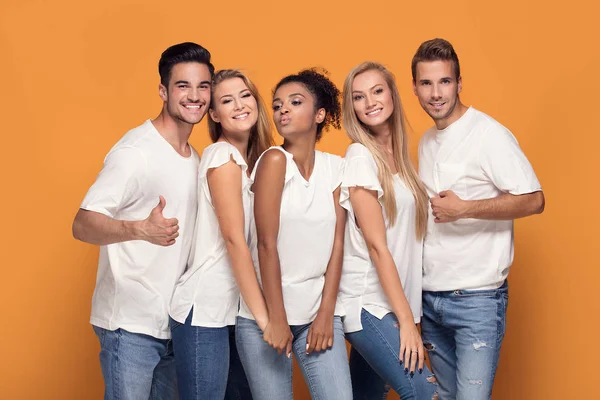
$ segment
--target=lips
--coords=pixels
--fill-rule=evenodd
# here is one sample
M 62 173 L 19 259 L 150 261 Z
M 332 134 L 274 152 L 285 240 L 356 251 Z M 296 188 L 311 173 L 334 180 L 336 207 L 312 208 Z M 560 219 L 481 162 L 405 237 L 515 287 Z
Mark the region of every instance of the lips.
M 249 113 L 247 112 L 240 114 L 236 116 L 231 117 L 236 120 L 245 120 L 249 115 Z
M 446 103 L 447 102 L 430 102 L 429 105 L 433 108 L 437 110 L 442 108 Z
M 374 110 L 366 113 L 366 114 L 368 117 L 372 117 L 376 116 L 380 114 L 382 110 L 382 108 L 378 108 Z
M 280 122 L 283 126 L 284 125 L 288 124 L 291 120 L 291 118 L 289 116 L 285 115 L 280 118 Z

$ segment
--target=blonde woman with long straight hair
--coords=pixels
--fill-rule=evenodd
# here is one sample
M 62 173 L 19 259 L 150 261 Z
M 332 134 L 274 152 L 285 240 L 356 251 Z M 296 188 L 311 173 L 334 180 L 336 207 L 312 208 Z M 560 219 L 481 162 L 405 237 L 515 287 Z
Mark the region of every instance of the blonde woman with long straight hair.
M 425 351 L 416 325 L 421 320 L 422 244 L 427 222 L 428 197 L 408 154 L 405 116 L 393 75 L 383 65 L 367 61 L 354 68 L 345 79 L 343 99 L 343 125 L 353 143 L 348 147 L 345 157 L 345 168 L 341 188 L 340 203 L 348 212 L 345 236 L 344 261 L 340 289 L 340 296 L 346 312 L 344 327 L 348 341 L 352 344 L 350 364 L 355 399 L 383 398 L 386 383 L 404 399 L 431 399 L 436 397 L 435 379 L 424 364 Z
M 170 314 L 179 392 L 181 400 L 196 399 L 252 398 L 237 353 L 233 331 L 241 294 L 261 330 L 269 323 L 267 309 L 257 278 L 248 242 L 253 225 L 253 197 L 250 190 L 252 184 L 250 174 L 261 153 L 272 145 L 271 130 L 266 108 L 255 86 L 245 75 L 236 70 L 222 70 L 215 74 L 212 84 L 209 130 L 213 143 L 204 150 L 198 172 L 198 208 L 195 237 L 187 269 L 176 286 L 171 303 Z

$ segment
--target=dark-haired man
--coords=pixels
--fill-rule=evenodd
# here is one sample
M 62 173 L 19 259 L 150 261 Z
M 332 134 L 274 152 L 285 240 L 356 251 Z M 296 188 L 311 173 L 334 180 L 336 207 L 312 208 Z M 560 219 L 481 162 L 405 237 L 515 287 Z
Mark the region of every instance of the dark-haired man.
M 490 398 L 504 332 L 508 299 L 507 275 L 513 260 L 513 220 L 544 211 L 544 197 L 540 184 L 531 166 L 511 132 L 489 116 L 473 108 L 464 106 L 459 97 L 462 87 L 458 58 L 451 44 L 444 39 L 435 39 L 422 43 L 412 61 L 413 88 L 422 107 L 436 124 L 422 136 L 419 148 L 419 174 L 430 196 L 430 214 L 424 246 L 423 315 L 421 324 L 424 344 L 429 353 L 433 371 L 438 379 L 440 399 L 480 400 Z
M 211 79 L 214 72 L 210 53 L 200 45 L 188 42 L 172 46 L 163 52 L 159 64 L 160 83 L 159 95 L 163 102 L 162 110 L 156 119 L 147 121 L 125 134 L 106 156 L 102 170 L 84 198 L 73 224 L 73 234 L 76 239 L 101 246 L 96 285 L 92 301 L 91 322 L 101 344 L 100 360 L 105 383 L 105 399 L 176 399 L 178 395 L 172 345 L 170 339 L 168 307 L 174 285 L 185 267 L 190 248 L 197 208 L 197 171 L 200 157 L 188 142 L 194 125 L 201 121 L 209 108 Z

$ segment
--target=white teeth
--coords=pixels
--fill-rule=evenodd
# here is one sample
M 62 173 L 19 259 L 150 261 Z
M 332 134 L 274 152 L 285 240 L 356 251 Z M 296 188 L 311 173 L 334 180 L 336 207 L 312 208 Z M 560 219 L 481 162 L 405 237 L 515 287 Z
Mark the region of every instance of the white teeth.
M 235 119 L 241 119 L 246 118 L 249 114 L 247 113 L 246 113 L 233 117 Z
M 367 113 L 367 115 L 373 115 L 377 114 L 382 111 L 382 109 L 378 109 Z
M 192 109 L 198 109 L 201 107 L 198 105 L 189 105 L 184 107 L 187 107 L 185 108 Z

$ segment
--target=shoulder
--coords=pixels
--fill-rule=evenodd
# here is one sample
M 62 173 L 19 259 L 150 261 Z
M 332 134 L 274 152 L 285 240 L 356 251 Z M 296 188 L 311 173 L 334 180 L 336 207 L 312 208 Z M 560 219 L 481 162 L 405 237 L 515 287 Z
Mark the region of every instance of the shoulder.
M 502 142 L 518 142 L 509 129 L 490 116 L 480 111 L 473 109 L 474 114 L 473 123 L 479 134 L 483 143 L 488 146 L 494 146 Z
M 435 125 L 425 131 L 421 138 L 419 142 L 419 148 L 421 148 L 429 143 L 434 139 L 437 132 Z
M 340 164 L 343 160 L 344 159 L 340 156 L 335 154 L 324 152 L 323 152 L 316 150 L 315 152 L 317 157 L 318 157 L 325 160 L 332 165 L 336 165 Z
M 370 152 L 367 148 L 367 147 L 362 144 L 358 143 L 353 143 L 348 146 L 344 158 L 348 161 L 354 158 L 361 157 L 368 157 L 372 158 L 372 154 Z

